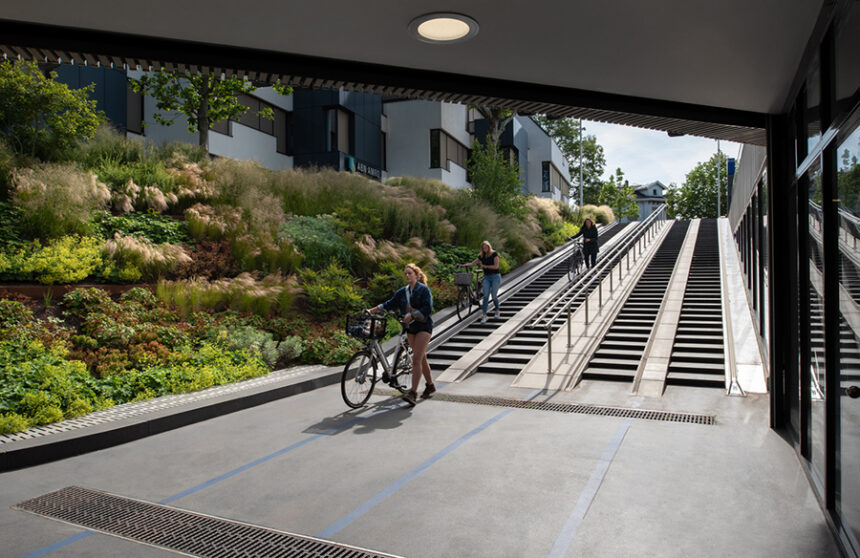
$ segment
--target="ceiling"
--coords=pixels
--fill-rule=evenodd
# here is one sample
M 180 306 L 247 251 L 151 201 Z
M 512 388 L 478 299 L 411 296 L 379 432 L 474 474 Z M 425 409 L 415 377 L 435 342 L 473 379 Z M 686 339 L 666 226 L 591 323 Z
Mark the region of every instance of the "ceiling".
M 107 65 L 185 63 L 237 71 L 253 70 L 257 79 L 286 78 L 299 85 L 338 86 L 415 98 L 431 98 L 473 103 L 490 101 L 526 112 L 548 112 L 704 136 L 763 143 L 764 114 L 781 112 L 824 0 L 647 0 L 588 1 L 584 0 L 465 0 L 443 3 L 420 0 L 395 0 L 303 2 L 279 0 L 207 0 L 88 1 L 44 0 L 37 2 L 3 2 L 0 47 L 8 55 L 34 53 L 17 47 L 43 49 L 34 54 L 60 58 L 65 47 L 65 60 L 100 62 Z M 447 45 L 427 44 L 410 36 L 407 27 L 413 17 L 446 9 L 473 17 L 481 25 L 477 36 L 466 42 Z M 43 25 L 63 26 L 58 31 Z

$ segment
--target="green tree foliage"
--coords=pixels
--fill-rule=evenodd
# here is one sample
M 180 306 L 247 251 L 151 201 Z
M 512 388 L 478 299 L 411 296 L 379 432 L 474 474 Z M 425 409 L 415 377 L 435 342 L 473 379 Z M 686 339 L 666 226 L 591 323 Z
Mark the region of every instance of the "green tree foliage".
M 488 133 L 487 142 L 498 145 L 501 136 L 506 126 L 516 115 L 516 111 L 507 110 L 498 108 L 470 105 L 469 109 L 477 110 L 482 117 L 488 120 Z
M 860 211 L 860 164 L 857 157 L 851 155 L 848 149 L 845 149 L 841 157 L 842 163 L 841 167 L 838 172 L 838 182 L 839 198 L 841 202 L 841 207 L 856 214 Z
M 476 197 L 489 203 L 495 210 L 504 215 L 521 215 L 525 209 L 525 198 L 522 193 L 522 185 L 517 164 L 506 159 L 499 149 L 497 143 L 489 142 L 484 146 L 475 140 L 469 162 L 469 173 L 474 188 L 473 192 Z
M 545 115 L 538 115 L 533 118 L 554 140 L 567 160 L 575 192 L 571 191 L 571 200 L 579 201 L 578 193 L 580 156 L 580 129 L 581 121 L 571 118 L 550 119 Z M 582 139 L 582 168 L 583 190 L 583 204 L 597 204 L 602 186 L 602 177 L 606 163 L 603 147 L 597 143 L 596 135 L 584 135 Z
M 17 153 L 40 157 L 45 160 L 56 159 L 75 146 L 79 140 L 92 138 L 103 119 L 103 114 L 96 110 L 96 102 L 87 96 L 95 89 L 93 84 L 80 89 L 71 89 L 64 84 L 55 81 L 56 73 L 52 71 L 47 78 L 35 62 L 6 60 L 0 63 L 0 137 Z
M 598 199 L 598 203 L 607 205 L 611 207 L 614 213 L 616 218 L 621 219 L 625 218 L 634 219 L 638 218 L 639 214 L 638 206 L 635 202 L 635 192 L 634 188 L 630 186 L 628 181 L 624 179 L 624 175 L 621 169 L 617 168 L 615 174 L 611 176 L 608 181 L 603 182 Z
M 227 119 L 237 119 L 249 109 L 239 102 L 237 95 L 251 93 L 257 89 L 253 83 L 237 76 L 212 75 L 207 73 L 171 72 L 163 71 L 145 74 L 138 80 L 132 80 L 131 85 L 135 92 L 147 94 L 156 99 L 158 111 L 165 111 L 152 115 L 156 121 L 166 126 L 172 125 L 174 120 L 163 112 L 174 111 L 185 116 L 189 132 L 199 134 L 199 145 L 208 150 L 208 135 L 211 124 Z M 278 83 L 272 87 L 283 96 L 293 93 L 291 88 Z M 274 116 L 273 111 L 268 107 L 257 114 L 271 120 Z
M 708 161 L 698 163 L 686 176 L 686 183 L 679 187 L 671 185 L 667 193 L 668 214 L 672 218 L 688 219 L 695 218 L 712 218 L 717 217 L 717 169 L 720 164 L 720 189 L 721 199 L 720 206 L 722 215 L 726 214 L 728 208 L 727 189 L 727 156 L 721 152 L 712 156 Z

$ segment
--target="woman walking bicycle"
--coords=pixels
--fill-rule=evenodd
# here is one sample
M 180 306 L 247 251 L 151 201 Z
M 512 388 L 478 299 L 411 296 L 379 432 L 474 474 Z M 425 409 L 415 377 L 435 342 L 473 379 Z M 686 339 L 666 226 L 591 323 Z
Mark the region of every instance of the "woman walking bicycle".
M 433 309 L 432 293 L 426 284 L 427 280 L 425 275 L 417 265 L 410 263 L 405 266 L 404 273 L 407 285 L 397 290 L 390 300 L 367 310 L 372 313 L 385 310 L 398 310 L 405 325 L 409 345 L 413 352 L 413 367 L 411 389 L 402 397 L 411 407 L 417 403 L 419 380 L 424 376 L 425 386 L 421 398 L 429 398 L 436 391 L 426 354 L 432 333 L 433 323 L 431 316 Z
M 495 308 L 495 317 L 497 320 L 500 316 L 500 305 L 498 297 L 498 292 L 501 281 L 501 277 L 499 269 L 499 256 L 497 252 L 493 251 L 491 244 L 486 240 L 482 242 L 480 253 L 476 259 L 466 264 L 459 264 L 463 267 L 471 267 L 479 264 L 484 273 L 482 286 L 483 290 L 482 316 L 481 323 L 486 323 L 488 320 L 488 308 L 490 295 L 492 296 Z
M 598 248 L 598 233 L 597 228 L 590 218 L 586 218 L 579 233 L 566 240 L 572 240 L 581 237 L 583 238 L 582 252 L 585 258 L 585 264 L 589 270 L 595 265 Z

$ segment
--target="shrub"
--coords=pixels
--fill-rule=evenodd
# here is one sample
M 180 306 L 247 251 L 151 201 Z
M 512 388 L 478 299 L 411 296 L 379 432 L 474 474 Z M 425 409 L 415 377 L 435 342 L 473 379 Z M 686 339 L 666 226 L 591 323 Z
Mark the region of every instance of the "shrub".
M 202 309 L 222 310 L 230 308 L 238 311 L 251 312 L 264 316 L 276 313 L 286 314 L 291 309 L 295 295 L 294 277 L 284 277 L 278 274 L 269 275 L 258 281 L 246 272 L 232 279 L 223 279 L 210 282 L 204 279 L 169 281 L 159 281 L 155 292 L 159 299 L 165 303 L 174 305 L 183 316 L 188 316 Z
M 25 430 L 29 427 L 29 421 L 24 417 L 16 413 L 10 413 L 0 413 L 0 434 L 8 434 Z
M 82 319 L 91 314 L 105 312 L 115 312 L 119 310 L 119 306 L 110 297 L 106 291 L 98 288 L 78 288 L 64 295 L 62 299 L 62 304 L 70 315 Z
M 145 156 L 145 143 L 121 134 L 110 125 L 103 124 L 89 140 L 80 145 L 78 158 L 87 169 L 93 169 L 104 161 L 114 161 L 120 164 L 126 164 L 140 162 Z
M 151 279 L 157 278 L 173 271 L 178 265 L 190 262 L 191 258 L 187 255 L 181 246 L 166 243 L 156 244 L 141 236 L 125 236 L 121 233 L 117 232 L 112 240 L 108 240 L 104 245 L 105 254 L 121 270 L 139 270 L 144 278 Z M 109 265 L 105 270 L 104 274 L 106 278 L 113 277 L 115 268 Z M 122 275 L 121 271 L 116 275 Z
M 156 244 L 165 243 L 178 244 L 187 242 L 191 239 L 186 222 L 152 213 L 131 213 L 115 216 L 106 211 L 97 211 L 91 219 L 95 227 L 95 233 L 104 238 L 113 238 L 114 234 L 118 232 L 128 236 L 141 236 Z
M 365 235 L 353 244 L 353 248 L 355 255 L 353 268 L 359 275 L 366 275 L 379 268 L 385 261 L 401 269 L 408 263 L 414 263 L 423 269 L 431 269 L 437 262 L 433 249 L 423 247 L 423 240 L 417 237 L 410 239 L 405 245 L 385 240 L 375 241 L 370 235 Z
M 274 367 L 279 361 L 294 360 L 301 354 L 302 346 L 301 339 L 292 336 L 287 342 L 276 343 L 271 333 L 265 332 L 251 326 L 238 326 L 218 329 L 210 331 L 209 340 L 219 346 L 232 351 L 245 350 L 263 361 L 270 367 Z
M 498 144 L 491 142 L 482 145 L 476 140 L 473 144 L 468 166 L 475 197 L 486 201 L 502 215 L 522 215 L 524 211 L 525 199 L 522 193 L 522 184 L 519 174 L 518 164 L 509 161 L 499 150 Z
M 32 312 L 21 302 L 3 299 L 0 299 L 0 329 L 13 328 L 21 326 L 32 322 L 34 318 Z
M 28 153 L 46 160 L 65 157 L 80 140 L 93 136 L 104 117 L 101 111 L 96 111 L 97 101 L 88 97 L 96 86 L 92 85 L 79 89 L 71 89 L 64 84 L 55 81 L 56 73 L 52 71 L 47 78 L 35 62 L 22 60 L 18 61 L 6 60 L 0 62 L 0 136 L 14 149 L 20 153 Z
M 102 266 L 102 240 L 90 237 L 66 236 L 52 242 L 43 248 L 37 241 L 28 249 L 20 250 L 10 256 L 5 275 L 24 280 L 35 280 L 43 284 L 63 284 L 79 282 L 87 278 Z
M 330 216 L 323 215 L 315 217 L 294 216 L 281 226 L 280 234 L 288 239 L 302 251 L 305 265 L 313 269 L 322 269 L 334 261 L 346 268 L 350 268 L 350 251 L 344 239 L 338 235 L 337 230 Z
M 363 298 L 354 285 L 351 277 L 348 272 L 335 263 L 331 263 L 321 271 L 306 270 L 301 273 L 301 283 L 307 295 L 309 312 L 319 318 L 324 318 L 336 313 L 344 313 L 361 309 L 364 304 Z
M 32 238 L 55 238 L 69 233 L 87 234 L 90 228 L 89 223 L 90 214 L 95 210 L 105 207 L 110 198 L 110 193 L 106 186 L 97 180 L 95 175 L 79 171 L 71 164 L 42 164 L 32 168 L 17 169 L 13 174 L 14 191 L 13 196 L 14 202 L 21 210 L 23 230 Z

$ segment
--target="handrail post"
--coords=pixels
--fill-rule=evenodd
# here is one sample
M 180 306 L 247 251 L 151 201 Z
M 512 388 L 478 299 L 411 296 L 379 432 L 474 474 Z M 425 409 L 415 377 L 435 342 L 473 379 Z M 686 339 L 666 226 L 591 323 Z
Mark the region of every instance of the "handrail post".
M 589 321 L 589 295 L 588 288 L 586 288 L 585 297 L 585 322 L 587 326 L 590 322 Z
M 572 319 L 571 312 L 571 306 L 569 303 L 567 306 L 567 323 L 568 327 L 567 336 L 568 347 L 572 346 L 571 345 L 571 323 Z
M 599 304 L 598 309 L 598 310 L 602 309 L 602 281 L 598 281 Z
M 551 322 L 548 322 L 547 328 L 548 350 L 547 352 L 548 364 L 547 372 L 550 374 L 552 373 L 552 337 Z

